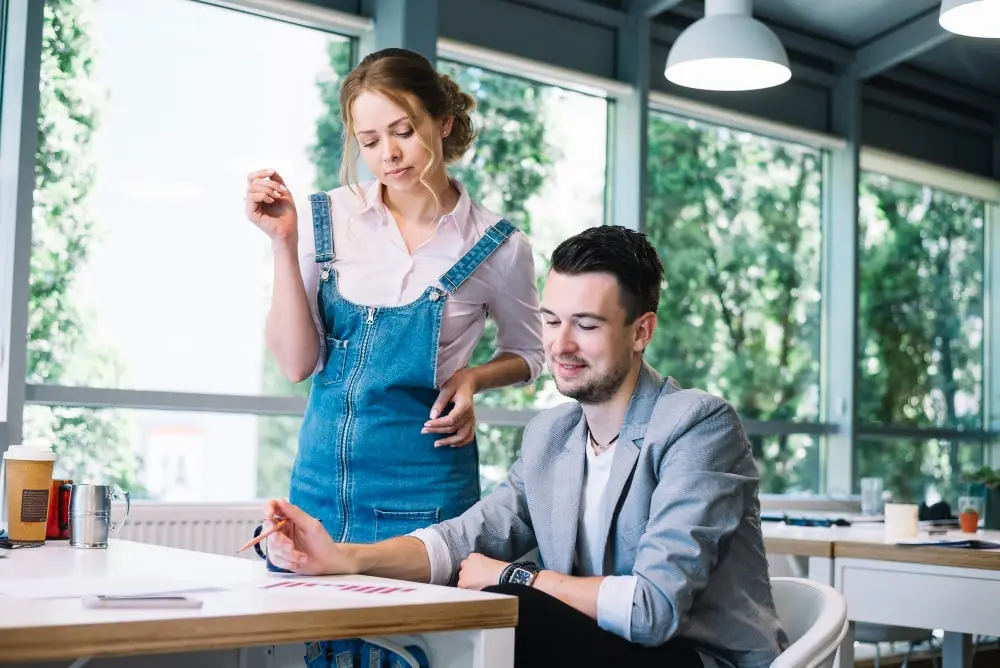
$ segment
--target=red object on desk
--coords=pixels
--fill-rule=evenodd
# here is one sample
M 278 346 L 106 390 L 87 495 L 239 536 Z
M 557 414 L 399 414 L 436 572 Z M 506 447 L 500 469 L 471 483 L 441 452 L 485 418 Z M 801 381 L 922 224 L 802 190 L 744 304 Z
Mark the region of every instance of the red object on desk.
M 46 539 L 61 540 L 69 539 L 69 510 L 71 489 L 73 480 L 53 479 L 51 485 L 47 518 Z
M 978 529 L 979 514 L 975 511 L 967 511 L 959 513 L 959 520 L 961 531 L 965 533 L 976 533 Z

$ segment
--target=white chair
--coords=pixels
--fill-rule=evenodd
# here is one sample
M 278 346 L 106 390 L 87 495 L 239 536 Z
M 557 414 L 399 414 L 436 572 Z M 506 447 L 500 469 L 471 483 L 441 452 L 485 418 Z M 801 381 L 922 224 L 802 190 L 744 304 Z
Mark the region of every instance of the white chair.
M 774 600 L 778 616 L 791 644 L 771 664 L 770 668 L 832 668 L 837 651 L 848 631 L 847 606 L 842 595 L 832 587 L 801 578 L 775 577 L 771 579 Z

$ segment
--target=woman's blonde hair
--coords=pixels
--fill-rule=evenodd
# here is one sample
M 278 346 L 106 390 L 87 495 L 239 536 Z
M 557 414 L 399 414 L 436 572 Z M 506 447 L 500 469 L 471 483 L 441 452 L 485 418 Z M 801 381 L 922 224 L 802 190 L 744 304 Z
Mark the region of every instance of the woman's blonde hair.
M 343 154 L 340 172 L 341 182 L 351 187 L 364 200 L 364 195 L 357 183 L 356 164 L 360 152 L 351 111 L 353 103 L 362 92 L 370 91 L 379 93 L 402 107 L 409 117 L 419 142 L 432 158 L 419 176 L 421 183 L 437 197 L 425 180 L 426 175 L 439 166 L 429 143 L 431 139 L 416 132 L 422 111 L 410 104 L 405 94 L 409 93 L 418 100 L 429 115 L 438 121 L 453 116 L 451 131 L 443 140 L 442 159 L 447 165 L 461 158 L 471 146 L 476 136 L 471 117 L 476 102 L 449 77 L 438 73 L 427 59 L 413 51 L 397 48 L 387 48 L 368 55 L 345 78 L 341 87 L 339 98 L 343 129 Z

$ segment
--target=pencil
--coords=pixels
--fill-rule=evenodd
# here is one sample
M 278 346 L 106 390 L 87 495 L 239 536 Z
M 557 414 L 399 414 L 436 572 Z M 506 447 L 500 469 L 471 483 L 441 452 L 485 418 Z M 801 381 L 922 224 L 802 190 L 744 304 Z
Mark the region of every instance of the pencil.
M 285 526 L 288 520 L 287 518 L 279 521 L 269 529 L 261 533 L 260 535 L 249 541 L 240 548 L 237 553 L 239 553 L 257 544 Z

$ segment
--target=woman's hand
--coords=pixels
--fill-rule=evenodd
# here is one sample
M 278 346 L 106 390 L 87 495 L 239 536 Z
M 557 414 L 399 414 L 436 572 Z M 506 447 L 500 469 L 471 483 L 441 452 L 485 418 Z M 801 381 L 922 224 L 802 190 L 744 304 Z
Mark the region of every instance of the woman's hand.
M 266 520 L 264 524 L 264 532 L 283 519 L 288 519 L 287 523 L 278 531 L 267 538 L 267 558 L 276 566 L 298 573 L 309 575 L 339 574 L 351 572 L 344 549 L 333 541 L 320 522 L 289 502 L 281 500 L 270 500 L 266 508 Z
M 458 371 L 442 386 L 437 399 L 431 409 L 430 418 L 424 425 L 421 433 L 451 434 L 451 436 L 435 441 L 435 447 L 450 446 L 454 447 L 467 445 L 473 441 L 476 423 L 473 398 L 477 388 L 473 372 L 467 368 Z M 447 416 L 439 417 L 450 402 L 454 404 Z
M 473 553 L 461 562 L 458 584 L 460 588 L 480 590 L 488 586 L 497 585 L 500 576 L 509 563 L 489 558 L 479 553 Z
M 250 173 L 247 177 L 247 187 L 245 199 L 245 208 L 248 219 L 264 231 L 273 242 L 292 242 L 297 244 L 297 212 L 292 195 L 286 186 L 281 176 L 271 169 L 266 169 Z

